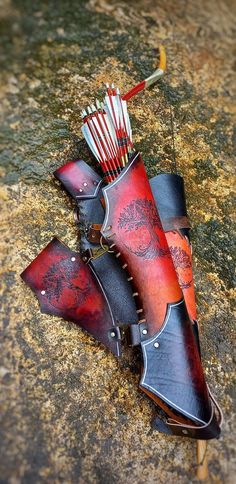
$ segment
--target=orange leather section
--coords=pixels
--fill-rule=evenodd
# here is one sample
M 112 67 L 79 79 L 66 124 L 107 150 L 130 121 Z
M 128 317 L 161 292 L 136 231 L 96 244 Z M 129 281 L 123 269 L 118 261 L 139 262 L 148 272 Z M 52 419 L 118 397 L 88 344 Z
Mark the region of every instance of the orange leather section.
M 197 319 L 196 309 L 196 305 L 193 276 L 192 263 L 191 247 L 187 238 L 178 231 L 170 231 L 165 233 L 167 240 L 168 244 L 172 257 L 178 278 L 179 283 L 182 290 L 190 319 L 195 320 Z

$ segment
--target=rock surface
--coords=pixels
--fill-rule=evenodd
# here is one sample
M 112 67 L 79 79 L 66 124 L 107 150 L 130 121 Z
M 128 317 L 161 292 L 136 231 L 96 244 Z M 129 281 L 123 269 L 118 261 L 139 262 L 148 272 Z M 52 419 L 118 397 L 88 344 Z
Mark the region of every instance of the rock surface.
M 89 156 L 80 134 L 80 111 L 96 94 L 103 95 L 103 82 L 115 80 L 123 92 L 153 71 L 157 45 L 162 42 L 167 48 L 168 68 L 166 76 L 156 86 L 133 99 L 129 106 L 136 148 L 142 151 L 149 175 L 174 168 L 170 123 L 170 105 L 174 112 L 177 167 L 185 178 L 189 210 L 193 226 L 192 235 L 203 359 L 208 380 L 224 411 L 225 421 L 221 439 L 210 443 L 208 447 L 210 482 L 229 483 L 234 482 L 233 369 L 233 239 L 232 235 L 233 195 L 233 94 L 235 34 L 235 14 L 231 0 L 196 1 L 124 0 L 54 1 L 1 0 L 0 28 L 2 42 L 0 95 L 1 105 L 1 206 L 2 299 L 0 375 L 1 385 L 1 461 L 0 482 L 9 484 L 64 483 L 140 484 L 144 483 L 195 482 L 195 443 L 187 439 L 173 438 L 154 432 L 149 425 L 155 408 L 148 399 L 137 391 L 139 376 L 136 356 L 128 349 L 120 363 L 102 347 L 76 327 L 55 317 L 40 314 L 36 298 L 20 279 L 20 273 L 55 234 L 73 249 L 78 248 L 78 237 L 72 214 L 72 203 L 53 178 L 52 172 L 67 160 Z

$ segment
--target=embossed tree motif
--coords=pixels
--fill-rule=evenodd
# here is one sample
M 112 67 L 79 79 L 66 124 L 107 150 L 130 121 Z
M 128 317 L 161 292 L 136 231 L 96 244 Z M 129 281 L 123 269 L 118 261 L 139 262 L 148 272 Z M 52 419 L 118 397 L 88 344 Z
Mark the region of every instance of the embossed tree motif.
M 78 265 L 78 263 L 69 259 L 64 259 L 53 264 L 46 273 L 43 278 L 44 287 L 47 287 L 47 291 L 48 299 L 51 305 L 57 308 L 64 308 L 66 300 L 67 309 L 74 309 L 79 305 L 85 301 L 90 291 L 90 285 L 86 276 Z
M 140 257 L 147 259 L 152 259 L 158 256 L 163 256 L 168 255 L 169 251 L 160 247 L 160 240 L 156 229 L 162 230 L 161 223 L 155 206 L 152 200 L 142 199 L 138 199 L 132 201 L 128 206 L 123 209 L 118 221 L 118 229 L 129 233 L 128 242 L 124 242 L 124 244 L 128 249 L 130 251 Z
M 190 287 L 193 281 L 192 274 L 192 266 L 190 257 L 186 251 L 180 247 L 174 246 L 170 246 L 169 248 L 176 270 L 178 269 L 177 273 L 178 275 L 179 283 L 182 289 L 186 289 Z

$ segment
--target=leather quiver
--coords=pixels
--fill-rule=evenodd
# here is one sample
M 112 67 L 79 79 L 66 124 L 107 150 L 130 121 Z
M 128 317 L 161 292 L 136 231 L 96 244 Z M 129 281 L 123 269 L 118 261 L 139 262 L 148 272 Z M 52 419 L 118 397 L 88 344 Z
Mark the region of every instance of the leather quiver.
M 187 215 L 183 178 L 175 174 L 159 174 L 150 181 L 155 203 L 158 209 L 180 285 L 182 289 L 189 314 L 192 320 L 196 320 L 196 310 L 193 285 L 191 257 L 191 250 L 189 238 L 190 227 Z M 80 210 L 79 221 L 81 230 L 81 248 L 85 250 L 100 246 L 96 232 L 101 236 L 99 229 L 104 218 L 104 213 L 100 200 L 104 186 L 98 176 L 87 164 L 81 160 L 69 163 L 55 172 L 55 176 L 60 180 L 67 190 L 76 200 Z M 179 435 L 187 435 L 194 438 L 213 438 L 219 434 L 219 427 L 215 414 L 215 408 L 218 408 L 217 413 L 221 415 L 216 403 L 207 391 L 206 385 L 203 385 L 202 401 L 206 400 L 210 417 L 208 422 L 201 421 L 200 416 L 196 426 L 191 419 L 191 414 L 184 416 L 184 422 L 180 422 L 181 418 L 179 413 L 176 421 L 176 408 L 171 413 L 167 404 L 166 425 L 156 417 L 155 424 L 158 430 Z M 120 317 L 120 308 L 125 308 L 123 315 L 123 322 L 127 317 L 127 313 L 123 295 L 128 296 L 129 301 L 130 315 L 135 314 L 134 300 L 131 296 L 130 287 L 127 283 L 132 277 L 127 277 L 126 271 L 109 270 L 109 267 L 118 267 L 118 259 L 107 253 L 103 257 L 90 261 L 100 272 L 101 278 L 112 305 L 112 301 L 116 301 L 116 305 L 113 310 L 117 320 L 122 321 Z M 197 373 L 202 372 L 200 358 L 198 331 L 196 321 L 190 327 L 188 316 L 186 324 L 189 330 L 188 339 L 181 331 L 181 325 L 173 325 L 173 320 L 178 320 L 177 314 L 182 314 L 182 320 L 186 320 L 186 310 L 181 300 L 177 305 L 168 305 L 169 311 L 164 333 L 165 337 L 169 326 L 172 324 L 176 331 L 174 341 L 182 340 L 182 347 L 181 351 L 183 362 L 190 359 L 192 348 L 196 357 L 194 367 Z M 137 309 L 140 325 L 130 325 L 132 335 L 131 342 L 139 345 L 146 329 L 145 323 L 140 317 L 140 309 Z M 146 372 L 146 387 L 144 391 L 163 407 L 163 402 L 148 391 L 153 387 L 148 380 L 147 374 L 161 378 L 155 370 Z M 167 345 L 167 353 L 163 359 L 163 347 L 159 354 L 159 358 L 165 362 L 169 352 L 175 352 L 175 348 L 170 349 L 172 345 Z M 95 195 L 88 191 L 87 187 L 92 186 L 95 179 L 99 188 Z M 147 354 L 147 362 L 150 358 L 149 347 L 143 347 L 144 361 Z M 183 387 L 179 392 L 185 401 L 186 392 Z M 176 362 L 172 361 L 168 370 L 176 366 Z M 153 348 L 159 347 L 159 341 L 154 341 Z M 186 390 L 191 382 L 189 379 L 186 383 Z M 111 286 L 116 290 L 109 293 Z M 125 289 L 123 293 L 119 289 L 120 286 Z M 165 364 L 161 373 L 164 375 Z M 190 391 L 190 398 L 195 396 Z M 184 376 L 183 367 L 180 373 Z M 134 317 L 129 322 L 135 322 Z M 156 360 L 152 355 L 151 361 Z M 186 355 L 186 348 L 190 349 Z M 157 350 L 153 353 L 157 357 Z M 145 383 L 142 377 L 141 384 Z M 160 392 L 162 387 L 159 382 Z M 196 348 L 199 352 L 196 356 Z M 169 418 L 170 412 L 173 418 Z
M 189 320 L 185 323 L 189 330 L 191 343 L 190 350 L 186 356 L 186 348 L 189 348 L 189 336 L 186 340 L 181 331 L 181 325 L 174 325 L 176 332 L 174 340 L 182 340 L 182 347 L 181 352 L 184 364 L 190 358 L 192 347 L 200 354 L 200 349 L 196 316 L 196 308 L 192 272 L 191 249 L 189 237 L 190 226 L 187 215 L 183 178 L 176 174 L 160 174 L 150 180 L 152 192 L 160 217 L 177 274 L 179 283 L 182 289 L 188 312 L 193 324 L 189 327 Z M 101 247 L 99 242 L 101 235 L 100 230 L 104 217 L 103 206 L 100 201 L 104 186 L 97 176 L 85 162 L 79 160 L 67 164 L 55 172 L 55 176 L 59 179 L 67 190 L 76 200 L 79 211 L 79 223 L 81 231 L 81 250 L 90 250 Z M 140 311 L 133 302 L 138 299 L 132 297 L 130 282 L 133 278 L 120 268 L 127 268 L 127 263 L 119 265 L 119 259 L 108 253 L 101 257 L 96 259 L 91 259 L 89 263 L 98 271 L 111 305 L 116 321 L 126 321 L 132 323 L 142 320 L 139 324 L 131 324 L 129 342 L 134 345 L 140 344 L 146 329 L 145 323 L 140 317 Z M 219 422 L 221 418 L 221 413 L 219 407 L 204 384 L 203 400 L 206 399 L 210 417 L 208 422 L 197 422 L 197 426 L 185 414 L 182 424 L 180 414 L 176 418 L 176 410 L 171 411 L 172 419 L 168 405 L 164 408 L 169 411 L 165 414 L 166 424 L 157 417 L 154 426 L 160 431 L 177 435 L 188 435 L 189 437 L 209 439 L 219 435 Z M 164 333 L 166 338 L 168 326 L 173 323 L 173 315 L 182 314 L 182 320 L 186 319 L 186 310 L 182 302 L 174 306 L 169 305 L 169 321 Z M 91 193 L 86 192 L 82 187 L 93 186 L 89 182 L 90 176 L 92 181 L 96 179 L 100 185 L 96 195 L 91 200 Z M 149 390 L 152 386 L 146 377 L 146 388 L 142 389 L 163 408 L 163 401 L 158 400 Z M 167 346 L 167 355 L 162 356 L 163 351 L 159 351 L 159 358 L 165 362 L 168 357 L 168 353 L 175 353 L 175 349 Z M 197 355 L 194 366 L 198 374 L 199 367 L 202 372 L 200 359 Z M 173 360 L 169 366 L 169 370 L 177 365 Z M 153 372 L 148 372 L 149 375 L 158 375 L 154 368 Z M 180 393 L 185 401 L 185 388 Z M 144 358 L 149 349 L 143 347 Z M 155 341 L 156 346 L 159 345 L 159 341 Z M 127 297 L 129 310 L 127 311 Z M 137 309 L 137 316 L 133 317 Z M 188 389 L 190 380 L 186 384 Z M 172 384 L 174 389 L 174 378 Z M 158 356 L 155 350 L 154 355 Z
M 163 409 L 168 417 L 167 424 L 173 434 L 185 433 L 194 438 L 211 438 L 219 436 L 220 430 L 212 401 L 205 380 L 197 342 L 178 281 L 172 258 L 156 207 L 151 189 L 140 154 L 136 153 L 120 175 L 111 183 L 103 189 L 106 209 L 104 222 L 101 231 L 115 257 L 121 260 L 121 265 L 129 274 L 133 289 L 141 333 L 141 345 L 143 356 L 143 372 L 139 387 Z M 191 429 L 197 429 L 198 434 Z
M 110 349 L 116 356 L 120 356 L 120 340 L 119 335 L 114 339 L 112 333 L 118 334 L 119 330 L 116 326 L 111 309 L 102 285 L 97 275 L 92 268 L 85 264 L 79 254 L 71 250 L 55 237 L 40 253 L 22 273 L 21 277 L 32 290 L 38 298 L 41 310 L 44 313 L 59 316 L 69 321 L 73 321 Z

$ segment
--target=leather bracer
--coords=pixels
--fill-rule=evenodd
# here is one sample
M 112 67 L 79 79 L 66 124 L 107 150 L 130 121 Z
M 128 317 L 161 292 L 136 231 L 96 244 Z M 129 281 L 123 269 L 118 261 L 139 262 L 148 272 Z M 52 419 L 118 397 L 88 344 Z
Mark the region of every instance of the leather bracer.
M 63 318 L 69 321 L 73 321 L 110 349 L 116 356 L 120 356 L 120 338 L 113 339 L 111 335 L 119 330 L 116 327 L 112 312 L 101 282 L 92 268 L 85 264 L 78 253 L 72 251 L 65 245 L 55 238 L 40 252 L 40 253 L 24 271 L 21 275 L 22 279 L 26 282 L 38 298 L 41 310 L 44 313 L 55 315 Z

